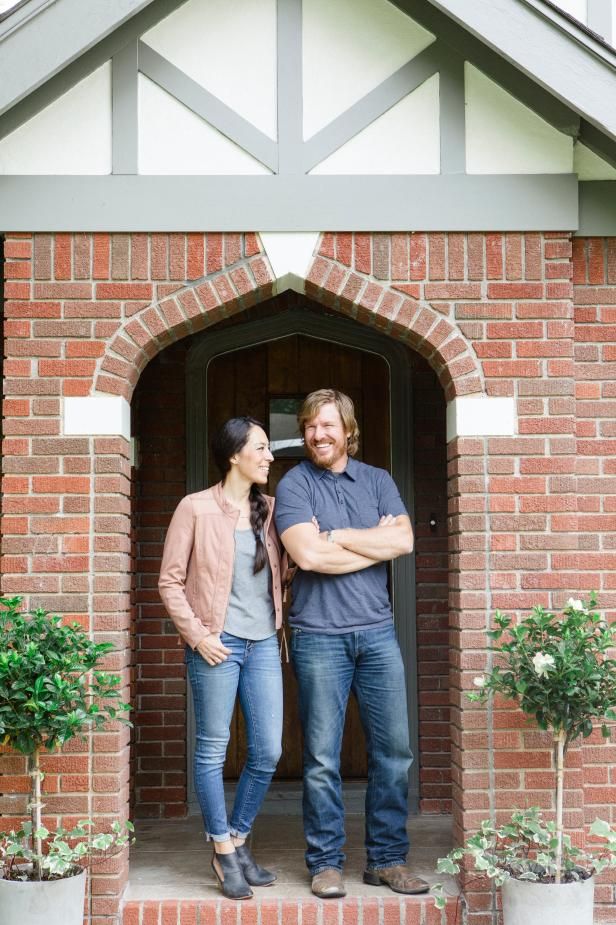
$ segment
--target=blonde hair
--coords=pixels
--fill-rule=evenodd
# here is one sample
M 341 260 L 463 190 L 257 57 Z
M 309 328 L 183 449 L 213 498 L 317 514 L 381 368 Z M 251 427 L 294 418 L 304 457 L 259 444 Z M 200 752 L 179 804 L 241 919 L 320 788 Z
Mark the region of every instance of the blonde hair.
M 357 452 L 359 443 L 359 428 L 355 416 L 353 401 L 346 394 L 334 389 L 321 389 L 309 393 L 302 404 L 297 417 L 299 429 L 303 437 L 305 433 L 305 429 L 309 421 L 315 417 L 322 406 L 331 403 L 335 405 L 340 415 L 345 430 L 349 435 L 347 439 L 347 451 L 350 456 L 354 456 Z

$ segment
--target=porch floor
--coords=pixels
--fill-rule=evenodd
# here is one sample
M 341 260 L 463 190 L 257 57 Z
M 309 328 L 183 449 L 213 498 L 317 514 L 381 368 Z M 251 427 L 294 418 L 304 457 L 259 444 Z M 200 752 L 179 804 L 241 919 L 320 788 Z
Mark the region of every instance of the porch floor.
M 143 820 L 136 824 L 136 844 L 131 848 L 129 883 L 124 899 L 126 903 L 168 900 L 205 900 L 220 899 L 221 895 L 210 868 L 211 847 L 204 842 L 201 816 L 193 815 L 181 820 Z M 260 864 L 277 872 L 278 880 L 270 888 L 254 890 L 256 898 L 269 900 L 288 899 L 299 900 L 311 897 L 309 879 L 304 862 L 304 841 L 300 814 L 261 813 L 252 833 L 252 847 Z M 411 845 L 409 860 L 415 873 L 430 882 L 444 881 L 447 895 L 457 896 L 458 888 L 455 879 L 436 874 L 436 859 L 449 851 L 452 841 L 450 816 L 410 816 L 408 826 Z M 361 813 L 346 813 L 346 830 L 347 834 L 345 880 L 349 897 L 394 897 L 387 888 L 366 886 L 362 881 L 365 857 L 363 848 L 364 818 Z

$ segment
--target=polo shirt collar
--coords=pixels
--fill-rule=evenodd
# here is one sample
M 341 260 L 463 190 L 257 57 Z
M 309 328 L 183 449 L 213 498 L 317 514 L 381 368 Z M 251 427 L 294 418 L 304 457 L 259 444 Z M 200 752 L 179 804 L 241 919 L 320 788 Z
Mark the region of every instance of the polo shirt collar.
M 336 473 L 336 475 L 345 475 L 353 481 L 356 481 L 359 468 L 359 462 L 352 457 L 349 456 L 345 470 L 340 473 Z M 314 475 L 317 479 L 322 479 L 330 470 L 321 468 L 317 466 L 309 460 L 306 460 Z

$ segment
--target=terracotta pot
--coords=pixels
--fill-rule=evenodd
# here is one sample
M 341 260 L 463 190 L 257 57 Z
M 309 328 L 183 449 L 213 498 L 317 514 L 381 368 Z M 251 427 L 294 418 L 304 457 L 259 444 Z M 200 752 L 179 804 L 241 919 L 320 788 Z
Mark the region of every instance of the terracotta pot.
M 580 882 L 553 884 L 546 884 L 510 879 L 505 882 L 502 887 L 503 915 L 504 925 L 593 925 L 594 887 L 594 877 Z
M 13 881 L 0 879 L 0 924 L 5 925 L 83 925 L 86 872 L 83 868 L 79 874 L 54 881 Z

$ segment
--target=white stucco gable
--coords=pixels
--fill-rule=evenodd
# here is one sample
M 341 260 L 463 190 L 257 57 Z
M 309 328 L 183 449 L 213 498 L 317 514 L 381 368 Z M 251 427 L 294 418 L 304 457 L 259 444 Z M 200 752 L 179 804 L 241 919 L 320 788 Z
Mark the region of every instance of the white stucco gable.
M 111 120 L 111 63 L 107 62 L 82 80 L 60 97 L 0 141 L 0 174 L 96 174 L 110 174 L 112 169 L 111 145 L 112 141 Z
M 505 91 L 479 70 L 465 62 L 466 144 L 467 172 L 475 174 L 540 173 L 567 173 L 573 170 L 573 138 L 560 132 Z
M 51 225 L 56 211 L 73 205 L 73 221 L 82 226 L 88 201 L 97 202 L 97 220 L 132 229 L 131 210 L 158 217 L 159 227 L 174 226 L 183 209 L 184 189 L 171 181 L 195 177 L 190 215 L 202 213 L 213 223 L 220 214 L 243 227 L 252 213 L 240 211 L 238 201 L 263 209 L 263 230 L 306 231 L 315 227 L 427 227 L 454 228 L 578 228 L 577 171 L 583 182 L 610 183 L 616 168 L 616 53 L 573 19 L 574 9 L 562 12 L 547 0 L 339 0 L 155 0 L 128 7 L 128 0 L 105 0 L 105 13 L 91 0 L 99 30 L 82 31 L 79 47 L 70 28 L 60 31 L 61 16 L 76 15 L 70 0 L 32 0 L 0 23 L 0 61 L 51 32 L 57 38 L 56 65 L 42 84 L 25 54 L 18 69 L 39 87 L 0 115 L 0 189 L 9 228 L 30 220 L 28 209 L 17 211 L 25 177 L 39 175 L 37 222 Z M 67 177 L 63 188 L 44 185 L 48 176 Z M 0 107 L 10 105 L 6 86 L 0 81 Z M 462 208 L 452 211 L 452 197 Z
M 276 0 L 236 0 L 231 4 L 226 0 L 188 0 L 142 35 L 143 41 L 271 138 L 275 140 L 277 133 L 276 92 Z
M 440 151 L 455 144 L 464 147 L 457 166 L 470 174 L 564 174 L 574 171 L 572 136 L 547 122 L 465 58 L 462 45 L 457 76 L 465 112 L 458 114 L 462 135 L 444 138 L 448 116 L 442 97 L 448 90 L 439 78 L 448 52 L 435 34 L 387 0 L 304 0 L 301 4 L 301 78 L 296 105 L 302 110 L 303 141 L 312 141 L 310 172 L 314 175 L 418 175 L 448 172 Z M 276 166 L 248 147 L 208 110 L 212 100 L 277 144 L 280 99 L 276 0 L 187 0 L 140 35 L 136 53 L 139 72 L 135 112 L 135 173 L 150 175 L 268 175 Z M 111 59 L 0 141 L 0 174 L 104 174 L 116 172 L 111 156 L 113 131 L 127 131 L 112 125 Z M 427 78 L 381 104 L 381 112 L 372 113 L 366 102 L 372 94 L 384 93 L 414 61 L 419 69 L 428 49 L 432 56 L 426 67 Z M 329 144 L 318 140 L 339 123 L 348 137 Z M 188 90 L 178 96 L 168 74 L 181 76 Z M 594 163 L 594 176 L 609 175 L 609 166 Z M 588 172 L 588 157 L 575 160 Z M 351 124 L 349 113 L 359 113 L 356 125 Z M 127 96 L 131 91 L 120 83 L 119 93 Z M 202 107 L 197 97 L 203 91 Z

